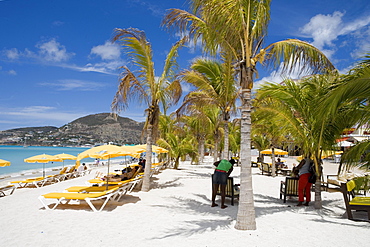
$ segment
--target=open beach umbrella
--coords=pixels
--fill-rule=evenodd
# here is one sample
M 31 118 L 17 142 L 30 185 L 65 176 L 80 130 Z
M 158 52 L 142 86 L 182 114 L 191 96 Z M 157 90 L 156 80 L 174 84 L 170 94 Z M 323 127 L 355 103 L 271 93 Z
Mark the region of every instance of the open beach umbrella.
M 126 151 L 119 146 L 113 145 L 101 145 L 103 146 L 99 146 L 91 148 L 83 152 L 77 156 L 77 161 L 79 161 L 84 158 L 88 158 L 88 157 L 92 158 L 105 159 L 103 160 L 108 159 L 108 163 L 107 168 L 108 168 L 107 175 L 109 174 L 110 163 L 110 159 L 112 158 L 129 155 L 131 156 L 134 153 L 127 151 Z M 107 180 L 107 184 L 106 185 L 108 190 L 108 178 Z
M 10 162 L 2 159 L 0 159 L 0 167 L 10 166 Z
M 76 160 L 77 158 L 76 156 L 69 154 L 61 153 L 63 154 L 59 154 L 55 155 L 54 156 L 59 158 L 63 160 L 63 169 L 64 167 L 64 160 Z
M 277 155 L 287 155 L 288 153 L 289 152 L 279 149 L 275 148 L 277 149 L 274 149 L 274 153 Z M 267 149 L 260 152 L 263 154 L 272 154 L 272 149 Z
M 157 145 L 152 145 L 152 152 L 157 153 L 167 153 L 168 151 L 168 150 L 161 147 L 155 146 Z M 145 144 L 143 145 L 136 145 L 136 147 L 140 147 L 144 149 L 143 153 L 144 152 L 146 151 L 146 147 L 147 145 Z
M 60 158 L 56 157 L 52 155 L 42 154 L 43 155 L 38 155 L 34 156 L 24 159 L 24 162 L 29 163 L 43 163 L 43 177 L 45 177 L 45 163 L 52 162 L 60 162 L 64 161 Z

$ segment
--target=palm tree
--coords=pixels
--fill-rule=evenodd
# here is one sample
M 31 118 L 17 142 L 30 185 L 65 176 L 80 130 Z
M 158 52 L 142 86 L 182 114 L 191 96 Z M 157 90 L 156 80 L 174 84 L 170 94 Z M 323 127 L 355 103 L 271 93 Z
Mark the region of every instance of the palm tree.
M 363 60 L 356 64 L 347 74 L 343 76 L 343 82 L 335 91 L 334 89 L 328 100 L 332 103 L 328 106 L 328 110 L 335 115 L 336 108 L 346 106 L 346 105 L 357 106 L 350 109 L 354 110 L 350 114 L 353 119 L 358 121 L 357 125 L 369 124 L 370 120 L 370 83 L 369 85 L 370 77 L 370 53 L 369 53 L 363 57 Z M 370 141 L 363 141 L 344 153 L 341 160 L 345 163 L 346 168 L 357 166 L 364 168 L 370 168 Z
M 237 67 L 242 98 L 241 107 L 241 175 L 240 200 L 235 228 L 242 230 L 252 230 L 256 229 L 252 183 L 250 147 L 251 120 L 250 116 L 251 110 L 251 91 L 254 79 L 257 74 L 257 64 L 279 67 L 280 65 L 283 72 L 289 71 L 297 65 L 301 66 L 301 71 L 324 72 L 335 69 L 322 52 L 306 42 L 294 39 L 290 39 L 274 43 L 264 48 L 262 46 L 264 40 L 267 35 L 268 25 L 270 18 L 270 0 L 237 0 L 233 1 L 215 0 L 192 0 L 192 13 L 177 9 L 173 9 L 165 16 L 164 25 L 170 28 L 174 27 L 184 34 L 188 33 L 195 42 L 200 39 L 205 51 L 215 55 L 220 49 L 231 53 Z
M 178 50 L 184 43 L 184 39 L 176 43 L 169 52 L 166 58 L 162 75 L 158 78 L 155 77 L 152 49 L 150 44 L 147 40 L 144 32 L 134 28 L 124 29 L 116 28 L 112 41 L 120 44 L 125 50 L 136 71 L 131 70 L 125 66 L 121 67 L 122 71 L 119 81 L 118 89 L 111 105 L 112 111 L 118 113 L 128 107 L 128 101 L 139 98 L 139 103 L 144 103 L 148 107 L 145 111 L 147 116 L 145 125 L 147 146 L 146 153 L 147 164 L 145 168 L 142 189 L 144 191 L 149 191 L 150 187 L 150 175 L 152 152 L 152 145 L 158 137 L 158 123 L 160 111 L 160 104 L 165 109 L 172 103 L 176 104 L 181 95 L 181 86 L 179 81 L 175 79 L 176 67 L 177 69 L 176 59 L 178 55 Z
M 274 148 L 281 145 L 285 140 L 285 119 L 279 118 L 279 115 L 272 115 L 267 112 L 262 111 L 258 111 L 258 106 L 261 100 L 256 98 L 253 105 L 256 110 L 252 114 L 253 127 L 252 132 L 252 143 L 256 145 L 257 149 L 260 151 L 267 148 L 272 148 L 272 165 L 271 170 L 273 178 L 276 176 L 275 155 Z M 262 98 L 263 103 L 269 102 L 269 98 Z
M 334 114 L 327 110 L 328 101 L 326 99 L 330 94 L 340 83 L 339 77 L 335 75 L 330 76 L 316 75 L 304 79 L 300 81 L 295 81 L 287 80 L 284 85 L 280 85 L 267 83 L 258 90 L 258 97 L 265 99 L 270 98 L 263 103 L 259 101 L 258 110 L 262 111 L 269 112 L 272 121 L 283 118 L 284 128 L 286 128 L 286 132 L 293 136 L 296 144 L 302 147 L 304 157 L 313 158 L 316 167 L 317 177 L 321 179 L 321 155 L 323 150 L 330 150 L 335 143 L 335 139 L 339 138 L 345 128 L 351 127 L 354 121 L 348 113 L 352 111 L 352 106 L 347 105 L 346 107 L 337 108 Z M 321 180 L 317 179 L 315 186 L 315 208 L 321 208 Z
M 203 59 L 197 59 L 191 66 L 191 70 L 187 70 L 181 73 L 182 80 L 192 84 L 198 89 L 190 93 L 185 97 L 184 102 L 178 111 L 180 112 L 184 109 L 195 104 L 202 106 L 211 105 L 215 106 L 219 108 L 224 127 L 224 147 L 221 159 L 229 159 L 229 153 L 228 123 L 230 118 L 230 114 L 236 111 L 235 106 L 236 100 L 239 96 L 237 89 L 234 82 L 234 72 L 231 63 L 230 56 L 223 54 L 223 64 L 215 60 Z
M 197 153 L 196 145 L 194 145 L 195 137 L 188 133 L 190 129 L 181 122 L 185 120 L 182 118 L 175 118 L 171 119 L 171 117 L 162 115 L 160 119 L 161 124 L 160 125 L 162 130 L 164 128 L 163 124 L 167 124 L 166 128 L 168 128 L 172 131 L 165 132 L 161 132 L 161 138 L 156 141 L 158 145 L 169 150 L 168 155 L 171 160 L 174 164 L 174 169 L 178 169 L 180 159 L 185 158 L 186 155 L 190 155 L 191 157 L 195 157 Z
M 230 123 L 229 124 L 229 137 L 230 143 L 229 148 L 232 154 L 234 154 L 234 156 L 240 156 L 240 141 L 241 143 L 240 136 L 240 119 L 235 119 Z

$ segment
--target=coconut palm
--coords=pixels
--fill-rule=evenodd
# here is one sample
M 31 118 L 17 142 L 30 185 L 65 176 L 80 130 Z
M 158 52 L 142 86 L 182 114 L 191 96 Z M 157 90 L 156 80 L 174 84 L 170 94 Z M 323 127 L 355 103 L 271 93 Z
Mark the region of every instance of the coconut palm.
M 240 136 L 240 119 L 235 119 L 230 123 L 229 124 L 229 137 L 230 143 L 229 148 L 232 154 L 234 154 L 234 156 L 240 156 L 240 141 L 241 143 Z
M 350 114 L 353 119 L 358 121 L 358 125 L 367 124 L 370 122 L 370 79 L 370 53 L 366 54 L 363 59 L 363 60 L 356 64 L 343 78 L 343 82 L 335 91 L 334 89 L 328 100 L 332 103 L 328 106 L 328 110 L 335 114 L 336 108 L 346 106 L 346 105 L 357 106 L 350 109 L 354 110 Z M 344 153 L 341 160 L 345 163 L 343 168 L 349 168 L 355 166 L 370 168 L 370 141 L 364 141 L 353 147 L 347 152 Z
M 251 91 L 254 79 L 257 74 L 257 64 L 280 67 L 283 72 L 292 70 L 297 65 L 301 67 L 300 71 L 323 72 L 334 69 L 334 67 L 321 51 L 302 40 L 290 39 L 274 43 L 266 47 L 262 47 L 264 40 L 267 35 L 268 25 L 270 18 L 270 0 L 237 0 L 233 1 L 215 0 L 191 0 L 192 13 L 177 9 L 173 9 L 165 16 L 164 23 L 166 27 L 174 29 L 193 38 L 194 42 L 201 41 L 205 51 L 215 55 L 220 49 L 231 53 L 238 71 L 239 81 L 242 90 L 241 115 L 241 177 L 240 198 L 235 229 L 250 230 L 256 229 L 251 170 L 250 142 L 251 120 L 250 116 L 251 108 Z
M 149 191 L 150 187 L 150 175 L 152 152 L 152 145 L 157 138 L 158 132 L 158 123 L 160 111 L 160 104 L 164 109 L 173 103 L 177 103 L 181 95 L 181 86 L 179 81 L 175 80 L 175 75 L 177 66 L 176 61 L 178 54 L 178 49 L 183 45 L 184 40 L 179 41 L 172 47 L 167 56 L 165 61 L 162 75 L 158 78 L 155 77 L 154 68 L 153 57 L 151 45 L 147 40 L 144 32 L 134 28 L 124 29 L 116 28 L 114 34 L 112 41 L 118 43 L 122 46 L 136 70 L 132 70 L 125 66 L 121 67 L 122 71 L 119 81 L 119 86 L 111 106 L 113 112 L 119 112 L 127 108 L 129 100 L 134 100 L 139 99 L 139 103 L 143 103 L 148 107 L 145 111 L 147 116 L 145 125 L 147 146 L 146 153 L 147 164 L 145 168 L 142 189 L 144 191 Z
M 335 75 L 331 76 L 321 76 L 317 75 L 298 81 L 286 80 L 284 85 L 267 83 L 258 90 L 258 97 L 264 99 L 270 98 L 264 102 L 259 102 L 257 110 L 269 112 L 272 121 L 283 118 L 283 122 L 288 133 L 292 135 L 296 144 L 302 148 L 304 157 L 313 158 L 315 165 L 318 178 L 321 178 L 321 158 L 322 150 L 330 150 L 342 133 L 344 129 L 353 125 L 354 121 L 349 113 L 352 111 L 353 106 L 347 105 L 346 107 L 338 108 L 335 114 L 331 114 L 331 112 L 326 110 L 328 103 L 326 99 L 330 94 L 340 83 L 339 77 Z M 320 179 L 317 179 L 315 187 L 315 208 L 321 208 L 321 184 Z
M 197 151 L 194 144 L 194 139 L 195 138 L 190 135 L 186 135 L 186 136 L 179 135 L 179 133 L 175 131 L 176 132 L 169 132 L 165 134 L 164 138 L 161 138 L 157 140 L 157 144 L 160 146 L 169 150 L 168 154 L 171 160 L 173 161 L 174 165 L 174 169 L 178 169 L 179 165 L 179 162 L 181 158 L 185 158 L 186 155 L 191 155 L 189 156 L 194 157 L 196 155 Z
M 272 160 L 272 165 L 271 170 L 273 178 L 276 176 L 275 155 L 274 151 L 275 147 L 280 146 L 285 140 L 285 133 L 286 135 L 285 127 L 285 119 L 279 118 L 279 115 L 272 115 L 268 112 L 262 111 L 258 111 L 258 106 L 261 100 L 264 105 L 270 100 L 267 98 L 262 98 L 262 100 L 258 98 L 254 100 L 254 108 L 257 109 L 252 114 L 253 127 L 252 132 L 252 142 L 256 147 L 259 151 L 269 148 L 273 149 L 272 150 L 271 158 Z
M 201 106 L 212 105 L 219 108 L 224 127 L 224 147 L 221 159 L 229 159 L 229 154 L 228 122 L 232 113 L 236 111 L 235 105 L 236 99 L 240 96 L 234 82 L 234 73 L 230 58 L 231 57 L 224 54 L 223 57 L 223 64 L 215 60 L 205 59 L 197 59 L 191 66 L 191 70 L 187 70 L 181 73 L 182 80 L 192 84 L 198 89 L 190 93 L 185 97 L 184 102 L 177 112 L 180 112 L 196 103 Z

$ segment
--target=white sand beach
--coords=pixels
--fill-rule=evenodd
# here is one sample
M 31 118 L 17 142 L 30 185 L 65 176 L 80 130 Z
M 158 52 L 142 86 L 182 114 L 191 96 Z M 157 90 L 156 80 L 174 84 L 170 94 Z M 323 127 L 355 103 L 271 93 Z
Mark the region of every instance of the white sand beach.
M 166 169 L 153 176 L 152 189 L 148 192 L 134 191 L 124 197 L 118 202 L 110 202 L 102 212 L 93 213 L 88 205 L 61 205 L 52 211 L 45 210 L 38 199 L 40 195 L 51 192 L 60 192 L 71 186 L 82 185 L 95 175 L 95 169 L 90 175 L 42 187 L 17 189 L 13 195 L 0 198 L 0 220 L 2 225 L 0 233 L 1 246 L 166 246 L 297 246 L 368 246 L 370 239 L 370 223 L 350 221 L 346 218 L 343 198 L 340 192 L 322 192 L 323 209 L 315 210 L 312 205 L 307 207 L 295 207 L 298 198 L 294 197 L 285 203 L 279 199 L 280 181 L 284 180 L 283 176 L 273 177 L 260 175 L 258 168 L 253 168 L 253 181 L 257 228 L 255 231 L 240 231 L 234 229 L 238 205 L 238 201 L 231 207 L 229 199 L 225 199 L 228 209 L 210 208 L 211 188 L 210 176 L 213 172 L 212 159 L 208 157 L 202 165 L 191 165 L 187 162 L 182 162 L 178 170 Z M 336 164 L 326 163 L 324 170 L 327 174 L 336 174 Z M 239 182 L 240 167 L 235 167 L 232 176 Z M 284 158 L 290 166 L 295 160 L 291 158 Z M 99 170 L 106 171 L 105 166 Z

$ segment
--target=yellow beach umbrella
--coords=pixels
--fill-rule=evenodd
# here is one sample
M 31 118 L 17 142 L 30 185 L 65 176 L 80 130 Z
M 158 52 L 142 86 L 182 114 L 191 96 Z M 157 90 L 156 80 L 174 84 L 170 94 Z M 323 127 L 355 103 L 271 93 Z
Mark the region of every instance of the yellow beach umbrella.
M 64 160 L 76 160 L 77 158 L 78 157 L 70 154 L 61 153 L 63 154 L 59 154 L 55 155 L 54 156 L 59 158 L 63 160 L 63 169 L 64 167 Z
M 77 156 L 77 161 L 80 161 L 81 159 L 90 157 L 91 158 L 108 159 L 108 164 L 107 168 L 108 168 L 107 174 L 109 174 L 110 163 L 110 159 L 113 158 L 123 156 L 130 155 L 133 153 L 126 151 L 124 151 L 121 146 L 111 145 L 101 145 L 103 146 L 99 146 L 91 148 L 83 152 Z M 108 189 L 108 178 L 107 180 L 107 184 L 106 185 Z
M 43 177 L 45 177 L 45 163 L 52 162 L 60 162 L 64 161 L 60 158 L 56 157 L 52 155 L 42 154 L 43 155 L 38 155 L 34 156 L 24 159 L 24 162 L 29 163 L 43 163 Z
M 2 159 L 0 159 L 0 167 L 10 166 L 10 162 Z
M 159 153 L 166 153 L 169 151 L 161 147 L 155 146 L 157 145 L 152 145 L 152 152 Z M 148 145 L 145 144 L 143 145 L 136 145 L 136 147 L 140 147 L 144 149 L 145 149 L 143 152 L 147 151 L 146 150 L 146 146 Z
M 78 161 L 85 158 L 92 158 L 107 159 L 126 155 L 120 146 L 112 145 L 103 145 L 95 147 L 94 147 L 87 150 L 81 153 L 76 157 Z
M 289 152 L 279 149 L 274 149 L 274 153 L 277 155 L 287 155 L 288 153 Z M 260 152 L 263 154 L 272 154 L 272 149 L 267 149 Z

